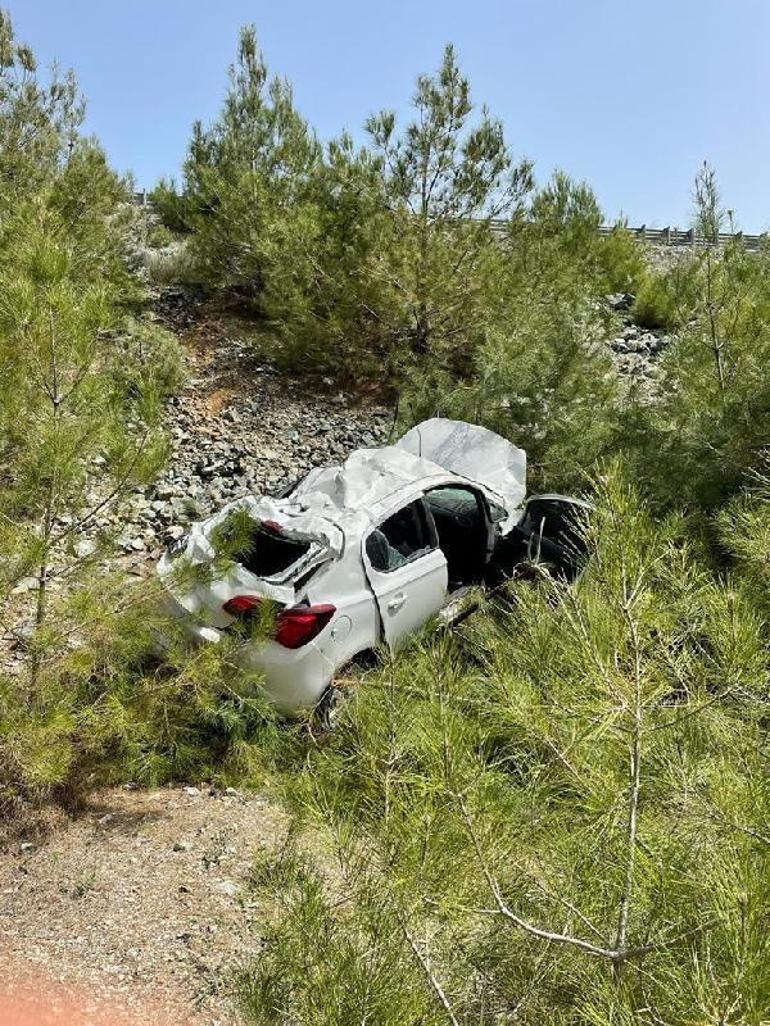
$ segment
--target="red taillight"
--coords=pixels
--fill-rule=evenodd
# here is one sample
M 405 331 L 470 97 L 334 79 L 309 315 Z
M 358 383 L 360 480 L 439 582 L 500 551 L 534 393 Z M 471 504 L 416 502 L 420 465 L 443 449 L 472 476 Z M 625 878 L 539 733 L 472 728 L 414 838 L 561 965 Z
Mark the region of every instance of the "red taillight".
M 276 627 L 273 637 L 280 644 L 290 649 L 297 649 L 316 637 L 330 621 L 337 609 L 333 604 L 319 604 L 308 606 L 294 606 L 280 611 L 276 618 Z M 261 597 L 252 595 L 236 595 L 223 604 L 224 611 L 234 618 L 243 618 L 254 612 L 261 602 Z
M 277 618 L 277 627 L 274 637 L 277 642 L 290 649 L 297 649 L 316 637 L 330 621 L 336 611 L 336 607 L 331 604 L 321 604 L 317 605 L 293 607 L 282 611 Z
M 225 612 L 234 617 L 241 617 L 252 612 L 259 606 L 261 599 L 259 596 L 249 595 L 238 595 L 233 597 L 223 604 L 223 608 Z

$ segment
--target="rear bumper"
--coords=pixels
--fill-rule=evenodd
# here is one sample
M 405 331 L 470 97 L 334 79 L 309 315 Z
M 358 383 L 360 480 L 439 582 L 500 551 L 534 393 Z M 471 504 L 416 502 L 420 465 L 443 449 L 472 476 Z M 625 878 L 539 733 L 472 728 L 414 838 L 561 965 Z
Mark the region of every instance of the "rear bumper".
M 238 663 L 247 671 L 257 671 L 262 677 L 261 687 L 269 700 L 280 712 L 290 715 L 312 708 L 318 701 L 331 680 L 337 667 L 314 640 L 295 650 L 288 649 L 272 640 L 262 640 L 258 642 L 244 644 L 237 657 Z M 166 592 L 162 611 L 182 624 L 186 636 L 195 644 L 220 642 L 223 632 L 215 627 L 199 625 L 170 592 Z M 164 648 L 164 640 L 161 634 L 159 648 Z M 329 627 L 318 637 L 321 642 Z
M 273 641 L 268 640 L 245 646 L 239 660 L 245 669 L 259 671 L 263 676 L 262 687 L 270 702 L 283 713 L 291 714 L 312 708 L 318 701 L 333 677 L 336 666 L 313 641 L 295 650 L 287 649 Z

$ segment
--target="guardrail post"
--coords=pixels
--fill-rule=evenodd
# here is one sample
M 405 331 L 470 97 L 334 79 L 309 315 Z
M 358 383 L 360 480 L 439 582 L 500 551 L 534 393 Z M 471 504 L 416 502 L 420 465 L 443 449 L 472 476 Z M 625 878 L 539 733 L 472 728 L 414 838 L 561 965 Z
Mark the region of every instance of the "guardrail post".
M 642 241 L 646 241 L 646 225 L 644 224 L 639 227 L 639 235 Z
M 694 248 L 696 244 L 696 233 L 694 228 L 691 228 L 688 233 L 688 238 L 690 245 Z
M 671 229 L 668 225 L 664 230 L 664 236 L 665 244 L 669 246 L 671 245 Z

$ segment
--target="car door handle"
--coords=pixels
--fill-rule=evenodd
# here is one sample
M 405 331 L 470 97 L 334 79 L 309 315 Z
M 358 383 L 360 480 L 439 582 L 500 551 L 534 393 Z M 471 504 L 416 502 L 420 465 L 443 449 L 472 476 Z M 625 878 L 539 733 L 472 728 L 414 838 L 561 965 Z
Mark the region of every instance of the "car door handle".
M 398 592 L 387 604 L 387 608 L 389 612 L 396 612 L 402 608 L 406 601 L 406 594 L 402 592 Z

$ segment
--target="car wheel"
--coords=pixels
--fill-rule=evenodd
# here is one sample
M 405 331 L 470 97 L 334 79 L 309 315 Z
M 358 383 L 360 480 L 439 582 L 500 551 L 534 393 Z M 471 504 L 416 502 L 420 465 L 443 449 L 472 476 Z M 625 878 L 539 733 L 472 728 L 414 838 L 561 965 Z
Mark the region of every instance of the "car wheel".
M 313 711 L 312 723 L 316 730 L 322 733 L 331 732 L 337 724 L 340 706 L 340 690 L 331 683 L 323 693 Z

